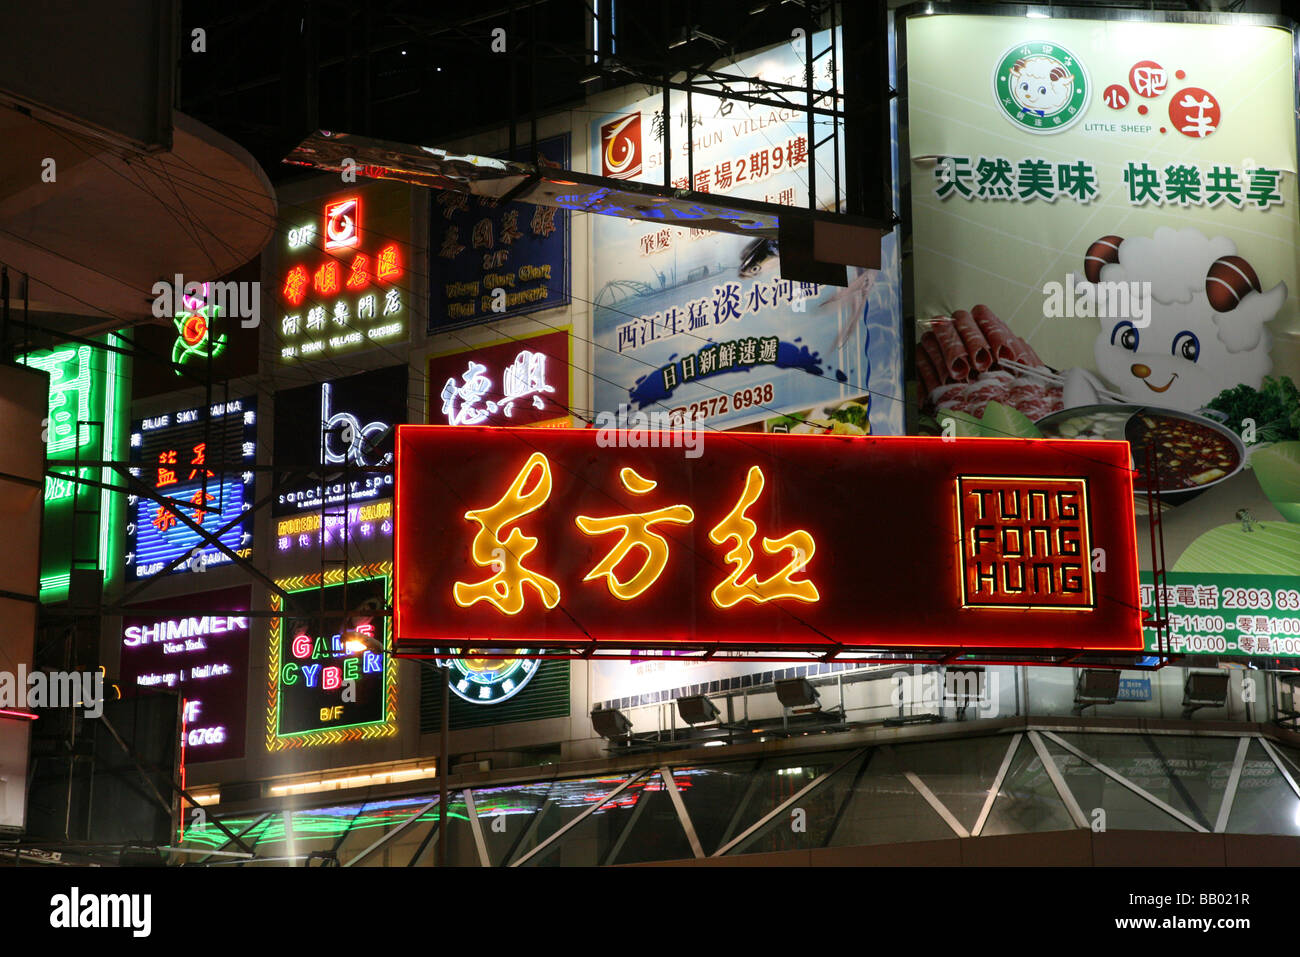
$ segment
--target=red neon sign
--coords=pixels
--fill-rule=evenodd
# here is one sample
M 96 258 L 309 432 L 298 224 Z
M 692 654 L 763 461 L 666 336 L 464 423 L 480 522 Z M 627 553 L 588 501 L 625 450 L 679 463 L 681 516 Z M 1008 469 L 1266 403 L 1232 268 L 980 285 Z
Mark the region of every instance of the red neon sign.
M 1127 443 L 1002 439 L 893 438 L 709 433 L 701 457 L 689 458 L 673 433 L 423 426 L 400 426 L 397 439 L 395 632 L 398 650 L 411 655 L 467 646 L 618 649 L 715 648 L 787 651 L 936 647 L 1017 650 L 1138 651 L 1142 648 L 1132 478 Z
M 1089 482 L 1082 478 L 1036 478 L 989 476 L 960 476 L 958 480 L 958 493 L 964 607 L 1055 608 L 1090 608 L 1095 577 L 1090 542 Z
M 325 210 L 325 243 L 323 247 L 327 250 L 354 247 L 360 242 L 360 200 L 357 196 L 326 204 Z

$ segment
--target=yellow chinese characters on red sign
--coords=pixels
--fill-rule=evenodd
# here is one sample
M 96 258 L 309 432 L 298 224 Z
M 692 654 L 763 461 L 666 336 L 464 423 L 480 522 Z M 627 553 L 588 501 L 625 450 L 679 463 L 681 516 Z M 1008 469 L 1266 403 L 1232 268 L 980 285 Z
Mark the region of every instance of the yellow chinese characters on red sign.
M 456 581 L 453 587 L 455 602 L 463 608 L 485 600 L 507 615 L 518 615 L 526 606 L 525 584 L 535 591 L 548 610 L 560 603 L 562 590 L 556 582 L 524 564 L 525 558 L 536 549 L 539 540 L 512 527 L 504 537 L 505 528 L 547 504 L 553 487 L 550 462 L 543 453 L 534 451 L 500 500 L 488 507 L 465 512 L 465 518 L 480 525 L 472 544 L 472 561 L 495 572 L 488 578 L 475 583 Z M 817 547 L 810 533 L 798 529 L 778 538 L 762 537 L 762 548 L 769 556 L 789 552 L 790 560 L 782 569 L 764 580 L 749 571 L 755 555 L 751 543 L 759 527 L 746 513 L 758 500 L 766 483 L 761 468 L 751 465 L 734 507 L 709 533 L 709 540 L 719 547 L 734 542 L 721 558 L 733 568 L 712 591 L 712 602 L 725 609 L 744 601 L 763 603 L 785 598 L 814 603 L 820 598 L 816 585 L 809 579 L 794 577 L 804 572 Z M 580 514 L 573 521 L 582 534 L 592 537 L 621 532 L 619 540 L 583 578 L 583 583 L 603 579 L 610 595 L 628 602 L 641 596 L 659 580 L 670 560 L 670 543 L 653 525 L 690 525 L 696 517 L 693 508 L 683 503 L 671 503 L 646 512 L 599 516 Z M 654 492 L 658 483 L 630 468 L 620 469 L 620 482 L 632 495 L 643 496 Z M 619 569 L 630 555 L 642 561 L 634 573 L 620 575 Z
M 1083 478 L 1036 478 L 1012 476 L 959 476 L 957 486 L 963 606 L 968 607 L 1015 607 L 1049 609 L 1085 609 L 1093 607 L 1094 584 L 1087 480 Z
M 560 600 L 560 587 L 550 578 L 524 567 L 523 561 L 537 546 L 538 540 L 512 528 L 505 538 L 501 537 L 503 529 L 542 506 L 550 496 L 552 485 L 550 464 L 546 456 L 539 452 L 529 458 L 501 499 L 489 507 L 467 511 L 464 518 L 481 526 L 473 539 L 472 555 L 476 564 L 494 569 L 494 575 L 477 583 L 455 582 L 453 592 L 456 603 L 466 608 L 479 601 L 487 601 L 507 615 L 514 615 L 523 610 L 525 604 L 524 585 L 533 588 L 549 610 L 554 608 Z M 530 480 L 534 482 L 531 489 L 524 491 Z

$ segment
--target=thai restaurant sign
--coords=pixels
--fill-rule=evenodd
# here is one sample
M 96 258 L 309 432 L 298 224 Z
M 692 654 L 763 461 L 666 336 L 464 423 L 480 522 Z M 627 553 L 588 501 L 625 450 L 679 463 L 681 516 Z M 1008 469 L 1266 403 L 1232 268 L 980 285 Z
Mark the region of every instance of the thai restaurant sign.
M 402 426 L 397 438 L 395 635 L 399 652 L 418 655 L 449 647 L 484 646 L 651 648 L 693 647 L 802 651 L 910 647 L 1135 651 L 1142 648 L 1131 469 L 1127 444 L 1054 440 L 902 438 L 710 433 L 704 456 L 688 457 L 667 441 L 674 433 Z

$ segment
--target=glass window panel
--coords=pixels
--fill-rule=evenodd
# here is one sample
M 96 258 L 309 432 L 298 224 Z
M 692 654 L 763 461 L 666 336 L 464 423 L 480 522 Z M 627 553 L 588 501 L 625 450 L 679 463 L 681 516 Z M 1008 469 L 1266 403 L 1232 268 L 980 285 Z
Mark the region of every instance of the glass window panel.
M 519 860 L 530 851 L 593 805 L 602 802 L 605 797 L 635 776 L 635 771 L 596 778 L 562 780 L 538 785 L 546 796 L 545 802 L 538 811 L 512 856 L 511 862 Z
M 1238 738 L 1151 735 L 1064 733 L 1061 738 L 1210 830 L 1214 825 L 1230 773 L 1238 742 Z
M 759 761 L 729 763 L 711 767 L 676 768 L 673 773 L 704 853 L 710 855 L 743 830 L 739 822 L 751 787 L 757 789 L 762 780 L 755 774 Z
M 847 846 L 954 838 L 955 833 L 904 776 L 896 758 L 883 749 L 873 749 L 863 772 L 852 785 L 851 793 L 828 843 L 832 846 Z
M 1227 830 L 1235 833 L 1300 834 L 1300 802 L 1257 740 L 1249 745 L 1229 819 Z
M 981 836 L 1071 829 L 1075 826 L 1030 740 L 1026 736 L 1022 740 L 981 832 Z
M 1089 823 L 1102 819 L 1106 829 L 1144 829 L 1170 831 L 1189 831 L 1189 827 L 1118 782 L 1045 737 L 1045 743 L 1083 814 Z M 1121 742 L 1106 742 L 1112 756 L 1123 757 L 1124 747 Z M 1149 774 L 1142 777 L 1144 790 L 1152 791 L 1162 790 Z M 1104 812 L 1104 818 L 1098 817 L 1098 811 Z M 1112 736 L 1127 738 L 1132 736 Z
M 481 863 L 462 792 L 451 792 L 448 796 L 448 809 L 446 827 L 446 866 L 479 867 Z M 389 853 L 391 866 L 407 866 L 428 831 L 424 831 L 426 824 L 433 834 L 413 866 L 436 866 L 438 854 L 437 847 L 442 837 L 439 833 L 439 809 L 436 803 L 424 813 L 412 829 L 421 831 L 418 836 L 407 839 L 400 850 Z M 406 839 L 408 835 L 402 834 L 393 843 Z
M 763 760 L 751 774 L 750 786 L 746 790 L 737 809 L 734 822 L 721 837 L 720 846 L 724 845 L 811 783 L 822 774 L 831 771 L 838 763 L 847 759 L 852 752 L 842 751 L 810 755 L 782 756 Z M 749 761 L 739 765 L 731 764 L 727 768 L 747 768 L 753 766 Z M 709 846 L 704 844 L 705 853 L 712 853 Z
M 618 864 L 691 859 L 694 854 L 671 797 L 660 774 L 656 773 L 651 781 L 645 785 L 628 824 L 617 840 L 605 862 Z M 673 771 L 673 778 L 681 794 L 693 787 L 692 775 L 685 771 Z
M 538 811 L 545 805 L 550 788 L 550 781 L 535 784 L 477 789 L 473 790 L 473 800 L 492 866 L 503 866 L 529 830 Z
M 209 814 L 206 824 L 201 827 L 193 826 L 193 809 L 187 809 L 184 837 L 179 846 L 208 851 L 240 851 L 238 845 L 231 841 L 230 837 L 216 825 L 214 817 Z M 261 815 L 236 817 L 221 817 L 221 822 L 228 830 L 240 836 L 244 843 L 250 847 L 254 845 L 268 822 L 264 820 L 243 833 Z M 205 860 L 202 854 L 175 855 L 181 862 L 194 863 Z M 225 858 L 214 857 L 206 863 L 214 863 Z
M 894 749 L 900 768 L 915 773 L 969 832 L 973 828 L 982 809 L 1012 740 L 1010 735 L 981 737 L 898 746 Z
M 361 807 L 361 811 L 357 815 L 355 806 L 329 810 L 352 811 L 344 823 L 350 822 L 337 853 L 340 863 L 346 865 L 382 837 L 401 825 L 432 800 L 437 800 L 435 795 L 421 795 L 405 798 L 368 802 Z M 366 859 L 353 865 L 375 866 L 377 860 L 382 861 L 382 854 L 376 852 Z M 425 814 L 432 812 L 436 815 L 436 805 Z
M 662 785 L 655 776 L 636 781 L 612 800 L 604 804 L 564 834 L 539 854 L 529 859 L 524 866 L 594 866 L 606 863 L 611 854 L 617 846 L 623 831 L 636 815 L 636 809 L 648 789 L 661 789 Z M 566 818 L 573 821 L 582 811 L 583 807 L 566 808 L 553 801 L 549 808 L 543 812 L 543 824 L 547 816 L 558 820 L 565 811 L 573 811 Z M 674 825 L 680 832 L 680 827 L 674 819 Z
M 381 861 L 385 867 L 402 867 L 428 865 L 433 863 L 432 849 L 437 825 L 437 806 L 421 815 L 420 819 L 381 846 L 366 863 L 367 866 L 375 866 Z M 411 860 L 421 848 L 422 844 L 424 848 L 420 860 L 413 865 Z M 474 865 L 478 862 L 475 854 Z
M 853 790 L 859 772 L 867 758 L 859 754 L 813 789 L 802 796 L 789 808 L 728 852 L 728 855 L 804 849 L 826 846 L 845 810 L 845 804 Z M 841 752 L 833 756 L 840 762 L 852 752 Z M 786 777 L 798 775 L 787 772 Z M 790 770 L 797 772 L 800 765 Z

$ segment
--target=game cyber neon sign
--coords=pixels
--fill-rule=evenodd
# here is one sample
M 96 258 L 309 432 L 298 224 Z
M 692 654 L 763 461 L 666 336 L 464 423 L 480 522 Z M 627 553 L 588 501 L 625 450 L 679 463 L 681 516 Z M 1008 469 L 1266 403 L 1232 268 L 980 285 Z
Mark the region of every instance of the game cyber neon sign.
M 361 193 L 326 201 L 319 220 L 304 222 L 288 229 L 287 265 L 279 279 L 280 313 L 278 323 L 282 362 L 322 358 L 362 348 L 367 344 L 401 341 L 407 330 L 407 291 L 399 285 L 406 273 L 402 242 L 362 227 L 366 206 Z
M 392 736 L 397 732 L 396 671 L 387 653 L 388 617 L 352 613 L 362 607 L 383 608 L 390 600 L 391 562 L 349 568 L 333 568 L 321 573 L 278 580 L 277 584 L 305 608 L 325 607 L 330 613 L 323 619 L 317 616 L 294 618 L 291 613 L 271 620 L 268 652 L 267 750 L 273 751 Z M 271 595 L 272 610 L 283 610 L 279 595 Z
M 128 496 L 127 555 L 128 577 L 136 579 L 157 573 L 182 554 L 186 559 L 172 568 L 171 572 L 202 572 L 207 566 L 234 561 L 228 553 L 206 542 L 181 516 L 214 533 L 225 547 L 243 559 L 251 555 L 253 539 L 252 509 L 257 426 L 256 399 L 250 397 L 198 408 L 183 409 L 135 421 L 131 436 L 132 475 L 170 501 L 165 503 L 133 493 Z
M 708 455 L 691 459 L 671 447 L 597 448 L 597 430 L 496 429 L 479 427 L 402 426 L 397 438 L 395 646 L 400 654 L 431 655 L 438 650 L 604 647 L 612 649 L 693 648 L 780 651 L 932 647 L 1138 651 L 1142 646 L 1130 460 L 1127 443 L 1088 442 L 1086 455 L 1066 440 L 898 438 L 724 433 L 710 436 Z

